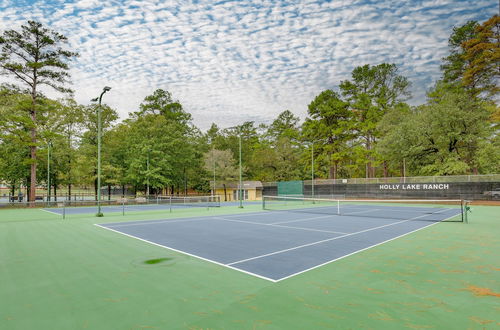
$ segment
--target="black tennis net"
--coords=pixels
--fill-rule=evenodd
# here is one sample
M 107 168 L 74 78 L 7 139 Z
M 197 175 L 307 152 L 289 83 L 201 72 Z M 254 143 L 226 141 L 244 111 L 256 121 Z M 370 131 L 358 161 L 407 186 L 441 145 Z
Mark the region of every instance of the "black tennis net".
M 444 221 L 451 222 L 467 222 L 467 201 L 458 199 L 442 200 L 421 200 L 401 199 L 379 200 L 343 199 L 333 199 L 298 197 L 270 196 L 263 196 L 263 209 L 267 210 L 276 211 L 302 212 L 309 213 L 341 216 L 362 217 L 407 220 L 429 221 L 438 222 Z
M 214 207 L 220 207 L 220 195 L 215 195 L 213 196 L 209 195 L 207 196 L 160 196 L 156 197 L 156 203 L 162 205 L 170 205 L 174 207 L 207 207 L 205 208 Z

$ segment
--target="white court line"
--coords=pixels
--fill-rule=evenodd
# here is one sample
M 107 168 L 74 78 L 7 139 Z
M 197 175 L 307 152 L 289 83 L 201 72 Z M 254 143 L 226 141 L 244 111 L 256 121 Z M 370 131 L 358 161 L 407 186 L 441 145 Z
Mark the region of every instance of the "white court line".
M 207 215 L 203 215 L 205 216 L 195 217 L 179 218 L 169 219 L 147 220 L 139 222 L 128 223 L 126 222 L 109 223 L 105 224 L 111 227 L 117 227 L 136 226 L 152 224 L 157 223 L 178 222 L 187 221 L 198 221 L 207 220 L 205 219 L 213 216 Z M 256 212 L 241 214 L 230 214 L 226 215 L 222 214 L 222 216 L 226 217 L 237 216 L 249 216 L 264 215 L 268 215 L 273 214 L 268 212 L 264 212 Z
M 325 265 L 352 255 L 369 249 L 393 240 L 407 235 L 417 231 L 439 223 L 439 221 L 395 237 L 351 253 L 315 266 L 276 280 L 231 266 L 231 265 L 235 263 L 228 264 L 224 264 L 207 258 L 202 257 L 180 250 L 166 246 L 153 242 L 109 228 L 98 224 L 94 224 L 95 226 L 112 231 L 119 234 L 139 240 L 153 245 L 174 251 L 183 254 L 205 261 L 211 262 L 220 266 L 234 270 L 262 279 L 270 281 L 274 283 L 281 281 Z M 443 221 L 452 218 L 457 215 L 454 215 L 450 217 L 442 220 Z M 348 235 L 337 237 L 338 238 L 348 236 Z M 409 221 L 413 219 L 409 219 L 404 221 Z M 265 214 L 267 212 L 262 212 Z
M 119 234 L 139 240 L 156 246 L 164 248 L 186 255 L 205 261 L 211 262 L 220 266 L 228 268 L 234 270 L 256 277 L 267 280 L 273 282 L 277 282 L 276 280 L 260 275 L 230 266 L 231 265 L 221 263 L 210 259 L 199 256 L 180 250 L 164 245 L 159 244 L 151 241 L 121 232 L 98 224 L 94 224 L 95 226 L 112 231 Z
M 270 226 L 284 228 L 297 229 L 309 231 L 321 232 L 339 234 L 346 234 L 348 233 L 323 230 L 318 229 L 306 228 L 297 227 L 285 226 L 272 223 L 262 223 L 252 222 L 240 220 L 228 219 L 221 217 L 212 217 L 213 219 L 217 219 L 225 221 L 243 223 L 256 225 L 265 226 Z
M 416 209 L 409 209 L 409 207 L 406 208 L 402 206 L 392 206 L 376 205 L 377 206 L 382 206 L 382 208 L 376 209 L 369 209 L 358 207 L 361 205 L 346 205 L 342 206 L 341 204 L 341 209 L 362 209 L 367 211 L 365 212 L 375 211 L 394 212 L 407 213 L 405 212 L 412 213 L 423 213 L 425 209 L 430 210 L 435 210 L 439 208 L 432 208 L 424 207 L 412 206 L 412 208 L 418 208 Z M 440 208 L 439 211 L 425 213 L 428 214 L 436 214 L 445 212 L 446 211 L 455 210 L 458 208 Z
M 111 223 L 105 224 L 106 226 L 113 227 L 122 227 L 137 226 L 154 224 L 165 223 L 189 222 L 192 221 L 207 221 L 206 217 L 202 218 L 203 217 L 199 217 L 197 218 L 173 219 L 161 220 L 152 220 L 140 222 L 129 223 L 125 223 L 121 222 L 116 224 Z
M 111 227 L 119 227 L 136 226 L 152 224 L 158 223 L 162 223 L 190 221 L 204 221 L 208 219 L 205 219 L 214 217 L 209 215 L 203 215 L 205 216 L 198 217 L 192 218 L 194 217 L 171 219 L 145 220 L 145 221 L 129 223 L 125 222 L 109 223 L 105 224 Z M 254 217 L 258 215 L 271 215 L 276 212 L 270 213 L 267 211 L 261 211 L 259 212 L 255 212 L 240 214 L 228 214 L 226 215 L 222 214 L 221 216 L 225 218 L 234 217 Z M 275 224 L 279 224 L 292 222 L 296 222 L 321 218 L 330 217 L 334 215 L 335 214 L 317 217 L 302 219 L 281 222 L 273 223 Z M 242 222 L 252 223 L 253 222 L 240 220 Z M 232 219 L 226 219 L 229 220 L 234 220 Z
M 353 214 L 366 213 L 371 212 L 380 211 L 380 209 L 369 209 L 371 210 L 359 211 L 345 213 L 341 213 L 341 215 L 349 215 Z
M 53 214 L 57 214 L 56 215 L 62 216 L 62 213 L 59 213 L 47 210 L 42 208 L 42 209 L 39 210 Z
M 315 242 L 311 243 L 305 244 L 291 248 L 286 249 L 258 256 L 237 261 L 227 265 L 232 265 L 244 262 L 261 258 L 294 250 L 310 246 L 315 245 L 334 240 L 350 236 L 359 234 L 390 226 L 406 222 L 422 217 L 427 215 L 423 215 L 409 219 L 400 221 L 393 223 L 375 227 L 352 233 L 351 233 L 336 237 Z
M 457 215 L 454 215 L 447 218 L 428 225 L 414 230 L 400 235 L 384 241 L 367 247 L 353 252 L 337 258 L 309 268 L 301 271 L 276 280 L 274 282 L 278 282 L 292 277 L 306 272 L 320 267 L 328 264 L 342 259 L 358 253 L 375 247 L 377 246 L 388 242 L 402 237 L 418 231 L 436 224 L 440 223 L 441 221 L 445 221 L 452 218 L 456 216 Z
M 327 218 L 331 217 L 338 216 L 337 214 L 330 214 L 328 215 L 321 216 L 315 217 L 309 217 L 298 219 L 293 220 L 283 221 L 273 223 L 271 224 L 278 225 L 290 223 L 305 221 L 313 220 L 318 219 Z

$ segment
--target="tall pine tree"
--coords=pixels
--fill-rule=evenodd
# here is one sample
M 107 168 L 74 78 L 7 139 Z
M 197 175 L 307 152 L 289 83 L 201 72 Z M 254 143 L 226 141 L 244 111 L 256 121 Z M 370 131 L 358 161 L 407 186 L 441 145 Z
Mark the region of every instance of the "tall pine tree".
M 39 87 L 45 85 L 63 93 L 72 92 L 64 85 L 69 81 L 68 61 L 77 56 L 77 53 L 65 49 L 61 46 L 66 43 L 67 39 L 64 35 L 44 27 L 41 23 L 34 21 L 28 21 L 26 25 L 21 25 L 21 31 L 6 30 L 0 38 L 0 73 L 7 75 L 20 82 L 22 86 L 28 90 L 31 97 L 31 105 L 28 112 L 31 121 L 29 146 L 30 152 L 30 201 L 34 201 L 36 192 L 37 153 L 38 139 L 37 110 L 38 100 L 40 96 Z

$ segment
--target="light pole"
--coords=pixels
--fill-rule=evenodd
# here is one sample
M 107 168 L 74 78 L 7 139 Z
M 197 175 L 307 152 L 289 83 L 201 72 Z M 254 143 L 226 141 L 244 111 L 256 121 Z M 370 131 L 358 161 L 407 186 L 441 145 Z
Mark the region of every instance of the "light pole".
M 311 149 L 311 179 L 312 177 L 311 184 L 311 197 L 314 198 L 314 140 L 311 144 L 312 148 Z
M 216 174 L 216 168 L 215 155 L 215 151 L 212 146 L 212 152 L 213 170 L 213 183 L 212 192 L 212 196 L 215 196 Z
M 50 178 L 50 156 L 52 144 L 53 143 L 49 140 L 47 144 L 48 146 L 47 166 L 47 191 L 48 189 L 47 198 L 47 202 L 50 202 L 51 197 Z
M 239 208 L 243 208 L 242 201 L 243 198 L 242 193 L 243 193 L 242 188 L 243 190 L 242 181 L 242 143 L 241 128 L 240 126 L 239 137 Z
M 317 140 L 313 140 L 309 143 L 311 143 L 311 197 L 314 198 L 314 143 L 316 142 L 320 142 L 323 140 L 319 139 L 315 139 Z
M 98 100 L 99 102 L 97 111 L 98 117 L 97 119 L 98 123 L 98 149 L 97 180 L 97 202 L 98 210 L 96 216 L 101 217 L 104 215 L 101 211 L 101 207 L 100 203 L 101 199 L 101 142 L 102 134 L 101 111 L 101 103 L 103 95 L 108 91 L 111 90 L 111 87 L 105 86 Z M 97 98 L 92 100 L 97 102 Z

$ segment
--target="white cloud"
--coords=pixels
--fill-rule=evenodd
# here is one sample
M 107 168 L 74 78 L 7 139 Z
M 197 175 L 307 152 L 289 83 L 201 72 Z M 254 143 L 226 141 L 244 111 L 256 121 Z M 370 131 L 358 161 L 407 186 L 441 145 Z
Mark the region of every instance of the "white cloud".
M 39 0 L 31 8 L 22 2 L 0 1 L 0 30 L 21 25 L 26 19 L 35 18 L 69 37 L 71 46 L 79 51 L 81 56 L 72 66 L 72 78 L 77 100 L 83 104 L 99 94 L 104 85 L 114 87 L 105 97 L 105 101 L 119 110 L 122 117 L 135 110 L 145 97 L 158 88 L 169 90 L 193 115 L 195 124 L 205 130 L 214 121 L 224 128 L 247 120 L 270 121 L 286 108 L 305 118 L 308 105 L 316 95 L 328 88 L 335 88 L 342 80 L 349 79 L 352 69 L 358 65 L 394 62 L 413 83 L 413 103 L 422 102 L 429 85 L 439 77 L 439 61 L 446 55 L 448 38 L 453 26 L 460 25 L 470 19 L 483 20 L 497 12 L 496 0 L 458 1 L 447 0 L 397 1 L 319 1 L 307 0 L 291 2 L 271 1 L 227 1 L 217 4 L 209 0 L 190 3 L 183 1 L 134 1 L 126 0 L 114 1 L 80 0 L 59 5 Z

